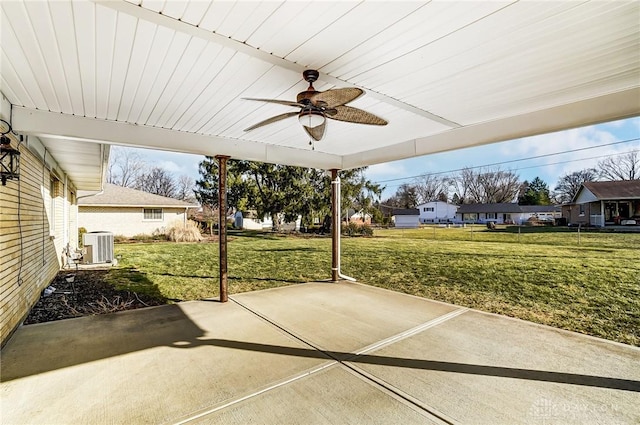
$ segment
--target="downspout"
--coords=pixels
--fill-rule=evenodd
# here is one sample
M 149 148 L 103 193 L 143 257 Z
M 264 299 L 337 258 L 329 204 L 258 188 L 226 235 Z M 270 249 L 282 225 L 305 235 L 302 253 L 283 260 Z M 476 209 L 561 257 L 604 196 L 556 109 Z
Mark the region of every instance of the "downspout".
M 93 193 L 81 196 L 76 196 L 76 202 L 78 201 L 77 200 L 89 197 L 100 195 L 104 193 L 105 182 L 103 176 L 104 178 L 105 170 L 105 149 L 103 144 L 100 145 L 101 153 L 101 179 L 100 190 Z
M 337 251 L 337 260 L 332 268 L 332 275 L 339 277 L 339 278 L 354 282 L 357 280 L 341 273 L 341 194 L 340 178 L 337 174 L 337 170 L 332 170 L 332 177 L 335 177 L 332 181 L 332 192 L 334 195 L 334 210 L 333 231 L 332 236 L 336 239 L 337 243 L 334 243 L 334 247 Z
M 75 233 L 79 234 L 78 230 L 79 218 L 79 205 L 78 201 L 81 199 L 100 195 L 104 193 L 105 183 L 105 159 L 106 152 L 103 144 L 100 145 L 101 153 L 101 179 L 100 190 L 86 195 L 81 196 L 77 196 L 78 191 L 76 187 L 76 198 L 75 196 L 76 206 L 75 210 L 76 218 L 75 216 L 76 229 Z
M 46 224 L 46 203 L 42 210 L 42 261 L 43 269 L 46 265 L 45 252 L 45 248 L 46 240 L 45 242 Z M 43 202 L 45 199 L 44 195 L 45 193 L 45 176 L 46 164 L 47 150 L 45 147 L 44 152 L 42 170 L 42 183 L 41 187 Z M 52 193 L 49 193 L 51 198 Z
M 69 216 L 68 193 L 68 176 L 65 172 L 64 183 L 63 210 L 63 246 L 67 246 L 69 243 Z

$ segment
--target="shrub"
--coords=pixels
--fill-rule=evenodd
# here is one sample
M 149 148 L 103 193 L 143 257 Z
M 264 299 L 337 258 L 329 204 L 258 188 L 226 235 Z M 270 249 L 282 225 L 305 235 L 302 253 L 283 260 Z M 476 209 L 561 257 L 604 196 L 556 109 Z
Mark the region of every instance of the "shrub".
M 369 225 L 365 223 L 361 224 L 354 222 L 348 222 L 347 224 L 342 226 L 342 234 L 348 236 L 373 236 L 373 228 Z
M 197 223 L 193 221 L 189 220 L 185 224 L 181 222 L 177 221 L 170 224 L 166 232 L 167 239 L 170 241 L 179 242 L 198 242 L 203 240 L 200 230 Z
M 133 236 L 129 239 L 139 242 L 147 242 L 155 239 L 154 238 L 152 235 L 146 234 L 138 234 Z
M 359 233 L 359 227 L 357 223 L 353 222 L 348 222 L 345 227 L 344 225 L 343 228 L 343 233 L 349 236 L 353 236 Z
M 364 224 L 360 226 L 360 229 L 362 236 L 366 236 L 369 237 L 373 236 L 373 229 L 370 225 L 366 224 Z

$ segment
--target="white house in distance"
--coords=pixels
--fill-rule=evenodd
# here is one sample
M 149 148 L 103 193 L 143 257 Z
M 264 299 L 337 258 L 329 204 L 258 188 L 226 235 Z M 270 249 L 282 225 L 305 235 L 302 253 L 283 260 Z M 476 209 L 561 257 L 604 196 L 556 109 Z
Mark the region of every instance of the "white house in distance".
M 420 223 L 430 223 L 451 222 L 455 220 L 458 206 L 456 205 L 441 201 L 432 201 L 418 205 L 417 208 L 419 211 L 419 219 Z
M 270 215 L 266 215 L 261 219 L 258 218 L 252 213 L 237 211 L 234 216 L 234 223 L 235 227 L 247 230 L 273 230 L 273 221 Z M 281 223 L 280 230 L 285 231 L 300 231 L 302 217 L 300 214 L 296 220 L 297 221 Z
M 405 209 L 397 208 L 393 210 L 393 214 L 392 218 L 395 228 L 419 228 L 419 213 L 417 209 L 411 208 Z
M 542 221 L 553 221 L 561 216 L 560 206 L 555 205 L 541 206 L 522 206 L 515 203 L 492 203 L 490 204 L 466 204 L 460 205 L 457 211 L 455 222 L 462 223 L 485 223 L 491 221 L 500 224 L 523 224 L 533 216 Z
M 188 208 L 197 208 L 198 206 L 179 200 L 111 184 L 105 184 L 103 192 L 93 195 L 78 195 L 78 227 L 84 227 L 88 232 L 103 231 L 108 231 L 114 234 L 129 237 L 142 234 L 153 234 L 164 233 L 166 228 L 175 221 L 186 223 Z

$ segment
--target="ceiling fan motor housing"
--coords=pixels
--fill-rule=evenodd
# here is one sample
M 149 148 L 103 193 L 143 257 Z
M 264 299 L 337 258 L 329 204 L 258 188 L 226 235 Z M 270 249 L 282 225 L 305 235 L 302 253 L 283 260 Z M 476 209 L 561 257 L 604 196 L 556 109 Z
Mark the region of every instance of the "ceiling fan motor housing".
M 310 83 L 316 82 L 319 76 L 319 72 L 316 70 L 306 70 L 304 71 L 303 72 L 303 76 L 304 80 Z

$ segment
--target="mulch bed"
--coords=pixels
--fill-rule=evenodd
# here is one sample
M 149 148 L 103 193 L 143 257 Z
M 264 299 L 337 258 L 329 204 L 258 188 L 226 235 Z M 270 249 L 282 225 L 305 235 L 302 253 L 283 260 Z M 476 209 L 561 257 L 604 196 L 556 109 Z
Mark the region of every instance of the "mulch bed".
M 50 286 L 55 288 L 54 292 L 47 296 L 43 293 L 25 321 L 25 325 L 65 319 L 90 315 L 104 314 L 164 304 L 164 301 L 145 294 L 140 294 L 124 290 L 118 290 L 104 280 L 108 270 L 81 270 L 77 271 L 60 271 Z M 75 276 L 73 283 L 66 281 L 71 274 Z

